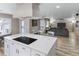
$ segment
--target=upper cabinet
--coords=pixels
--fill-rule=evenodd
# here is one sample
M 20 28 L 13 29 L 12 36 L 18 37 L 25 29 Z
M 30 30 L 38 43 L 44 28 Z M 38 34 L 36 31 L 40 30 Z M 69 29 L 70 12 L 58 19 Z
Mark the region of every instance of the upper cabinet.
M 16 9 L 16 4 L 14 3 L 0 3 L 0 13 L 10 14 L 14 14 Z

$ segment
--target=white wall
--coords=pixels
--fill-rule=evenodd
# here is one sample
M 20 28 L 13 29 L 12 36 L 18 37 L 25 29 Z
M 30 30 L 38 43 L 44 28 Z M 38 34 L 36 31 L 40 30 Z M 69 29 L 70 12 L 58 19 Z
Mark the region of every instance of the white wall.
M 10 14 L 14 14 L 16 9 L 16 4 L 14 3 L 0 3 L 0 13 L 5 13 Z
M 22 5 L 18 4 L 17 5 L 16 10 L 15 17 L 21 17 L 32 16 L 32 3 L 28 3 L 24 4 L 20 4 Z
M 74 23 L 75 23 L 75 20 L 76 19 L 70 18 L 66 18 L 63 20 L 56 20 L 52 18 L 51 17 L 51 21 L 53 21 L 51 24 L 52 27 L 57 27 L 57 23 L 66 23 L 66 27 L 69 31 L 73 31 L 73 29 L 74 25 L 72 21 L 74 21 Z
M 11 28 L 12 32 L 11 34 L 18 34 L 19 32 L 19 19 L 15 18 L 13 18 L 11 22 L 11 24 L 12 30 Z

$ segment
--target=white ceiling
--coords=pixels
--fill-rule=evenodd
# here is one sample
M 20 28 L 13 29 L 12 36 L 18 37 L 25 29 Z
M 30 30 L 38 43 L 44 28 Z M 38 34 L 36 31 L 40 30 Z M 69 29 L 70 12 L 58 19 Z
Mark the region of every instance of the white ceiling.
M 71 17 L 77 13 L 78 11 L 79 13 L 79 3 L 41 3 L 40 6 L 40 16 L 46 16 L 53 17 L 58 19 L 59 18 L 67 18 Z M 56 6 L 59 5 L 61 7 L 57 9 Z
M 79 3 L 40 3 L 39 7 L 40 11 L 39 9 L 40 16 L 44 16 L 53 17 L 57 19 L 62 18 L 67 18 L 71 17 L 77 13 L 78 12 L 79 14 Z M 16 3 L 16 8 L 19 7 L 21 7 L 21 5 L 26 4 L 27 5 L 29 3 Z M 56 6 L 59 5 L 61 7 L 57 9 Z M 37 4 L 36 3 L 36 5 L 37 5 Z M 26 8 L 27 8 L 27 7 L 26 6 Z

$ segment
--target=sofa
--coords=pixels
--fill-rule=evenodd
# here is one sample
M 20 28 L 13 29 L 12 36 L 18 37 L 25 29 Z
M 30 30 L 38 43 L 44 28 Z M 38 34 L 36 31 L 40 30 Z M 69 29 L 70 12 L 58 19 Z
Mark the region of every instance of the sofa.
M 58 36 L 69 37 L 69 32 L 67 28 L 51 28 L 45 32 L 49 32 L 48 31 L 54 32 L 54 36 Z

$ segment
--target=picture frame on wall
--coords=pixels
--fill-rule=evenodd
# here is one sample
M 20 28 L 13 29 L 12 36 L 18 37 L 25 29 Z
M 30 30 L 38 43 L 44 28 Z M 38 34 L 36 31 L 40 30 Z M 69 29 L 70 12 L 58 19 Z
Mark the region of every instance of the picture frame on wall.
M 32 20 L 32 27 L 39 25 L 36 23 L 38 23 L 37 20 Z

